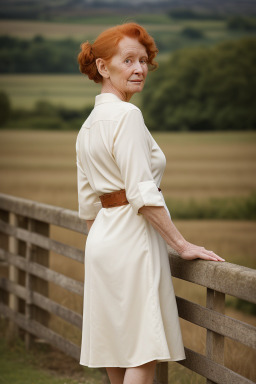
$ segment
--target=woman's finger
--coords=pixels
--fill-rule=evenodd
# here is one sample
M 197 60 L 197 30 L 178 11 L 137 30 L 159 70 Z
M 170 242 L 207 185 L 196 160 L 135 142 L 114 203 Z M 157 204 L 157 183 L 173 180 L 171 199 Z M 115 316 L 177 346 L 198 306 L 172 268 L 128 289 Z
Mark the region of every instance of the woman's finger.
M 220 261 L 224 261 L 226 260 L 222 258 L 216 254 L 212 251 L 205 250 L 203 253 L 209 257 L 208 260 Z

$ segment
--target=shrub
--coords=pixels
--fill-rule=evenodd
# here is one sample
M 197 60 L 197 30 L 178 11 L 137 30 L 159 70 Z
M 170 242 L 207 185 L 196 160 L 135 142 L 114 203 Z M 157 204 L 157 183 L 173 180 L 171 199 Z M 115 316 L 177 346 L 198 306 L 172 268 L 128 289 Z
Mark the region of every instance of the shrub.
M 185 27 L 181 32 L 182 35 L 189 38 L 195 39 L 202 38 L 204 35 L 202 31 L 196 28 L 192 27 Z
M 7 121 L 9 120 L 11 111 L 11 106 L 9 98 L 5 92 L 0 91 L 0 127 L 1 127 L 6 124 Z
M 251 37 L 242 39 L 237 41 L 225 42 L 210 48 L 183 49 L 175 52 L 167 62 L 161 64 L 161 68 L 149 77 L 142 95 L 142 106 L 147 124 L 152 130 L 169 131 L 183 131 L 236 130 L 251 130 L 256 129 L 256 111 L 255 107 L 256 91 L 256 38 Z

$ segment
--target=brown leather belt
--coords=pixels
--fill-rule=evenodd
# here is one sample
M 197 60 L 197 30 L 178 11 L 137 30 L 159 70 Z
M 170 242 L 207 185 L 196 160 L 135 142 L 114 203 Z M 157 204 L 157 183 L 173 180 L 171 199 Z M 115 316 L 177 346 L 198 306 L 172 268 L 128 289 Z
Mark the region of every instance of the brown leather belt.
M 120 206 L 129 204 L 128 199 L 127 201 L 126 193 L 125 189 L 121 189 L 123 190 L 116 191 L 109 193 L 104 194 L 100 196 L 99 195 L 102 205 L 103 208 L 108 208 Z M 162 189 L 158 188 L 159 191 L 162 191 L 160 190 Z

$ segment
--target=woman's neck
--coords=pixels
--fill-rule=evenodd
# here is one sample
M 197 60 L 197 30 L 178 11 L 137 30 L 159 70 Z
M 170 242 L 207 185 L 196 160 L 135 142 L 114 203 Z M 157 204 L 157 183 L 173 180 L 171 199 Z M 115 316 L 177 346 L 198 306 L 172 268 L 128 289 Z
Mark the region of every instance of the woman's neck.
M 120 91 L 114 87 L 113 87 L 111 83 L 105 83 L 107 82 L 103 83 L 101 90 L 101 93 L 110 93 L 114 94 L 122 100 L 127 102 L 131 99 L 132 95 L 133 94 L 130 94 L 123 92 Z

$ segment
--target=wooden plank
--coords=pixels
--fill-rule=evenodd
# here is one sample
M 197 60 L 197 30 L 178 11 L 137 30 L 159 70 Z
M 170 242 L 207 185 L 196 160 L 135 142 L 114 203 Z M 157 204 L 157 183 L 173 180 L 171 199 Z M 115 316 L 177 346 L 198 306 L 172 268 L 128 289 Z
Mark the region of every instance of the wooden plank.
M 30 259 L 26 261 L 26 267 L 25 271 L 27 275 L 34 275 L 29 277 L 30 281 L 30 290 L 38 292 L 47 297 L 48 297 L 49 293 L 49 283 L 47 279 L 45 279 L 43 274 L 36 274 L 32 272 L 30 266 L 34 267 L 38 266 L 38 270 L 45 271 L 49 271 L 49 266 L 50 262 L 49 257 L 49 251 L 40 247 L 31 244 L 29 235 L 26 243 L 30 244 Z M 49 237 L 50 227 L 48 223 L 47 223 L 29 218 L 27 225 L 31 224 L 30 230 L 34 232 L 45 237 Z M 31 318 L 38 321 L 43 325 L 47 326 L 49 322 L 49 313 L 43 309 L 33 306 L 33 311 L 31 314 Z M 28 296 L 26 300 L 31 300 Z
M 11 319 L 21 328 L 22 328 L 36 337 L 41 338 L 47 341 L 48 343 L 64 352 L 66 354 L 78 360 L 80 355 L 80 347 L 73 343 L 56 333 L 34 320 L 27 321 L 25 316 L 19 313 L 13 312 L 9 307 L 5 305 L 0 303 L 0 312 L 5 316 Z
M 26 295 L 25 306 L 25 313 L 26 321 L 28 322 L 33 319 L 32 318 L 33 313 L 32 304 L 32 296 L 33 292 L 32 281 L 31 275 L 27 272 L 26 271 L 25 282 Z M 25 255 L 26 263 L 28 264 L 31 262 L 32 258 L 32 245 L 28 240 L 26 243 L 26 251 Z M 25 336 L 25 344 L 27 349 L 30 349 L 33 340 L 32 339 L 31 335 L 28 331 Z M 34 222 L 30 218 L 28 221 L 28 231 L 30 234 L 32 230 L 34 226 Z
M 14 265 L 18 268 L 22 270 L 27 271 L 32 274 L 44 280 L 53 282 L 54 283 L 74 293 L 78 294 L 82 296 L 83 294 L 83 283 L 75 280 L 57 272 L 51 270 L 37 263 L 31 262 L 27 264 L 24 258 L 18 255 L 13 255 L 6 251 L 0 249 L 0 257 L 3 256 L 8 263 Z
M 195 372 L 209 379 L 218 384 L 254 384 L 252 381 L 240 375 L 224 366 L 219 364 L 200 354 L 185 347 L 186 360 L 178 361 L 178 363 Z
M 25 229 L 15 227 L 8 224 L 0 220 L 0 232 L 13 236 L 22 241 L 29 242 L 34 245 L 38 246 L 49 251 L 53 251 L 82 263 L 84 262 L 84 251 L 72 246 L 67 245 L 39 234 L 31 232 Z
M 18 333 L 18 329 L 15 323 L 16 322 L 10 321 L 8 325 L 7 336 L 8 341 L 11 342 L 17 337 Z M 9 265 L 9 275 L 8 277 L 11 282 L 18 284 L 19 280 L 19 272 L 18 268 L 14 265 Z M 19 311 L 19 306 L 18 297 L 14 294 L 10 293 L 12 294 L 9 294 L 9 306 L 12 311 L 17 312 Z M 12 236 L 9 236 L 9 247 L 8 245 L 9 252 L 13 253 L 17 253 L 18 251 L 18 242 L 16 238 Z M 9 213 L 9 222 L 12 226 L 16 226 L 18 222 L 17 216 L 13 213 Z
M 79 314 L 55 302 L 50 299 L 39 294 L 35 292 L 34 291 L 32 298 L 33 304 L 34 304 L 60 317 L 69 323 L 76 326 L 80 329 L 82 328 L 82 315 Z
M 253 326 L 219 313 L 210 310 L 197 304 L 180 297 L 176 297 L 179 315 L 182 318 L 195 324 L 219 333 L 243 344 L 256 349 L 256 332 Z M 82 316 L 74 311 L 71 317 L 68 313 L 72 311 L 49 299 L 35 292 L 33 292 L 32 298 L 33 304 L 43 308 L 53 313 L 81 329 L 82 320 Z M 6 291 L 11 292 L 24 300 L 26 299 L 26 289 L 20 285 L 14 284 L 4 278 L 0 278 L 0 288 Z
M 78 217 L 78 212 L 37 202 L 31 200 L 20 198 L 6 194 L 0 193 L 0 209 L 4 209 L 11 212 L 37 220 L 69 229 L 85 234 L 87 234 L 86 222 Z
M 0 259 L 0 276 L 5 277 L 9 276 L 8 275 L 8 271 L 9 267 L 8 263 L 6 263 L 4 259 Z M 0 232 L 0 248 L 5 249 L 3 250 L 8 250 L 8 236 Z M 9 214 L 8 212 L 4 210 L 0 210 L 0 220 L 6 223 L 8 223 L 9 218 Z M 5 304 L 9 303 L 8 302 L 8 294 L 2 290 L 0 288 L 0 300 Z
M 36 292 L 32 292 L 31 301 L 32 304 L 37 306 L 48 311 L 49 312 L 58 316 L 66 321 L 71 324 L 78 327 L 80 330 L 82 327 L 82 315 L 79 314 L 71 310 Z M 17 296 L 25 300 L 27 292 L 25 288 L 17 284 L 14 284 L 4 278 L 0 278 L 0 288 L 9 292 L 13 293 Z
M 205 286 L 210 288 L 251 302 L 256 303 L 256 272 L 255 270 L 229 263 L 219 263 L 200 260 L 188 261 L 182 259 L 178 256 L 172 255 L 170 258 L 171 268 L 173 276 Z M 18 214 L 67 228 L 82 233 L 87 233 L 86 228 L 85 221 L 78 218 L 77 212 L 40 203 L 3 194 L 0 194 L 0 209 L 9 210 Z M 225 279 L 228 273 L 230 279 Z
M 6 291 L 14 294 L 20 298 L 21 298 L 24 300 L 26 300 L 26 295 L 27 293 L 26 288 L 18 284 L 16 284 L 5 278 L 0 278 L 0 288 Z
M 217 363 L 224 365 L 224 337 L 218 333 L 207 329 L 206 346 L 206 356 Z M 207 288 L 207 300 L 206 305 L 208 309 L 219 312 L 223 314 L 225 310 L 225 294 L 215 291 L 211 289 Z M 212 380 L 208 379 L 206 384 L 216 384 Z
M 226 336 L 232 339 L 250 347 L 256 348 L 256 328 L 253 326 L 230 317 L 211 310 L 200 305 L 189 301 L 183 298 L 176 297 L 179 315 L 182 318 L 195 324 L 218 333 L 221 335 Z
M 188 261 L 172 254 L 170 254 L 170 264 L 172 275 L 178 278 L 210 288 L 214 290 L 246 300 L 253 303 L 256 303 L 256 270 L 225 262 L 219 263 L 211 261 L 197 260 Z

